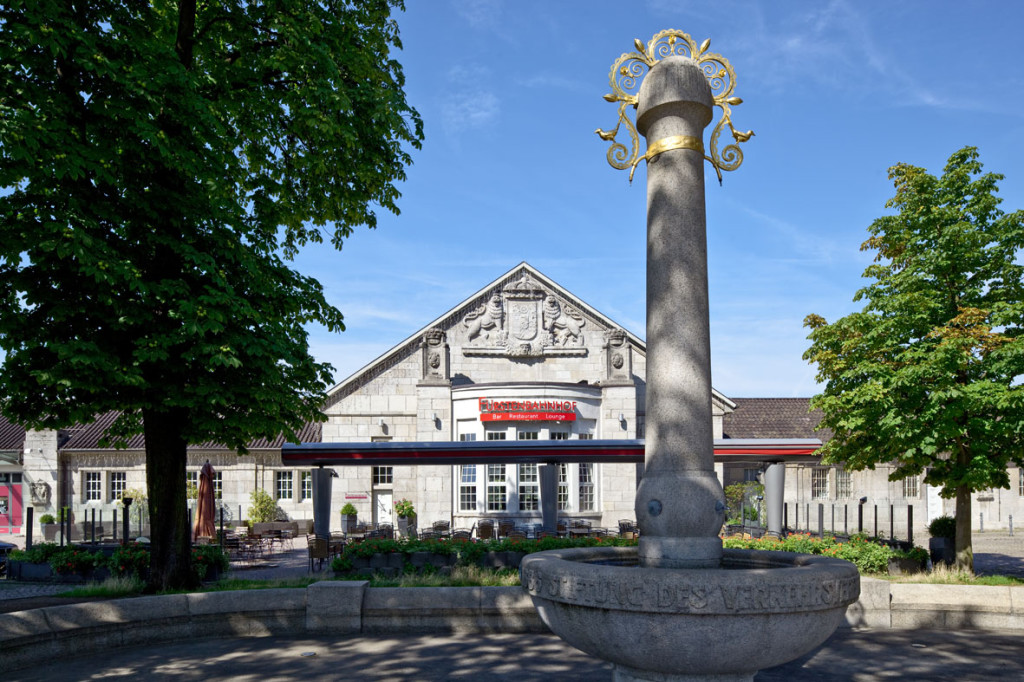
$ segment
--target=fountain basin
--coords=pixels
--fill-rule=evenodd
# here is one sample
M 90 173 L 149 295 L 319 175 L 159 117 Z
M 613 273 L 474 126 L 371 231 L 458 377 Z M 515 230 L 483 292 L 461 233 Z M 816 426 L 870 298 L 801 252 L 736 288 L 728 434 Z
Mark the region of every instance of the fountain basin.
M 724 550 L 720 568 L 676 569 L 639 567 L 636 547 L 605 547 L 547 551 L 524 557 L 520 571 L 523 584 L 543 620 L 554 632 L 576 648 L 614 663 L 616 680 L 751 679 L 757 670 L 779 665 L 806 654 L 824 642 L 841 622 L 847 606 L 858 599 L 860 590 L 859 574 L 853 563 L 821 556 L 749 550 Z

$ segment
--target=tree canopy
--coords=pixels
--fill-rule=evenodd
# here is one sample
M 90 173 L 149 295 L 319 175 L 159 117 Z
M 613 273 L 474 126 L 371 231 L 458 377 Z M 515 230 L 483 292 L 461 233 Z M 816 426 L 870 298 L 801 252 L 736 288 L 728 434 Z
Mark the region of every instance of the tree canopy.
M 983 173 L 976 148 L 967 147 L 950 156 L 941 178 L 902 162 L 888 171 L 897 193 L 885 205 L 897 212 L 874 221 L 862 249 L 877 252 L 863 276 L 872 282 L 857 292 L 854 301 L 865 301 L 864 309 L 830 323 L 815 314 L 805 318 L 812 344 L 803 357 L 818 367 L 817 379 L 826 388 L 810 402 L 824 414 L 820 427 L 831 429 L 834 435 L 821 449 L 823 462 L 842 463 L 853 471 L 891 463 L 893 481 L 923 474 L 925 483 L 940 487 L 941 496 L 956 499 L 958 566 L 973 569 L 971 542 L 971 492 L 1009 486 L 1008 462 L 1024 466 L 1024 291 L 1024 211 L 1003 213 L 997 193 L 1001 174 Z
M 375 227 L 378 208 L 397 213 L 397 186 L 422 138 L 422 120 L 405 99 L 403 71 L 390 52 L 401 47 L 392 9 L 403 9 L 402 1 L 197 0 L 13 0 L 0 3 L 0 242 L 0 347 L 7 353 L 0 371 L 0 409 L 10 418 L 29 427 L 62 427 L 111 409 L 123 410 L 114 438 L 145 432 L 156 582 L 166 586 L 187 576 L 184 469 L 186 444 L 214 440 L 242 450 L 250 438 L 293 436 L 307 421 L 322 419 L 318 406 L 331 380 L 331 367 L 309 356 L 306 324 L 314 321 L 332 330 L 343 330 L 342 314 L 328 302 L 319 283 L 290 268 L 289 261 L 303 245 L 328 239 L 336 248 L 357 226 Z

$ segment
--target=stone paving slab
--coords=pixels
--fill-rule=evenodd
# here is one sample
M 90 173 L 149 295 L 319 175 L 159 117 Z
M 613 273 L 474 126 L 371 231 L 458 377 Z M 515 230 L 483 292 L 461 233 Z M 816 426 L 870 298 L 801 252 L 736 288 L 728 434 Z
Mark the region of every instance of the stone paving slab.
M 611 679 L 610 666 L 566 645 L 554 635 L 493 635 L 475 635 L 380 637 L 332 637 L 213 639 L 128 648 L 56 662 L 4 675 L 5 681 L 62 682 L 67 680 L 104 679 L 251 681 L 360 679 L 364 680 L 445 680 L 502 681 L 559 680 L 588 682 Z M 955 679 L 959 681 L 1024 680 L 1024 661 L 1020 656 L 1020 633 L 925 631 L 840 630 L 821 648 L 796 661 L 757 674 L 755 682 L 793 682 L 830 680 L 860 682 L 891 679 L 911 682 Z

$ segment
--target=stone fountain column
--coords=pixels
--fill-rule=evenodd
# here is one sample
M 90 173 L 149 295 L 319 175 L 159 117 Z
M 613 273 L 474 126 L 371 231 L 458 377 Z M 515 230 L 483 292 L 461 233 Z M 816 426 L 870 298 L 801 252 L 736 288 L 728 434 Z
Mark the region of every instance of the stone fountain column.
M 722 543 L 718 536 L 724 519 L 724 494 L 713 468 L 713 446 L 704 168 L 703 131 L 712 119 L 713 97 L 704 73 L 692 59 L 673 55 L 652 66 L 638 93 L 637 131 L 646 137 L 648 149 L 669 148 L 648 159 L 647 200 L 647 400 L 645 472 L 634 503 L 640 532 L 639 558 L 642 566 L 669 568 L 717 567 L 722 557 Z
M 847 606 L 859 598 L 859 577 L 855 565 L 834 558 L 767 551 L 723 549 L 718 536 L 724 513 L 723 490 L 714 473 L 703 162 L 710 161 L 716 172 L 735 170 L 743 160 L 738 145 L 754 134 L 734 130 L 729 109 L 743 101 L 732 95 L 736 75 L 726 60 L 681 31 L 666 30 L 646 44 L 634 41 L 635 52 L 623 54 L 609 72 L 613 92 L 604 99 L 619 103 L 619 120 L 614 129 L 595 131 L 612 144 L 607 157 L 613 168 L 630 169 L 645 159 L 648 163 L 647 276 L 648 327 L 645 472 L 634 504 L 641 533 L 638 547 L 592 547 L 539 552 L 522 559 L 521 580 L 544 622 L 564 640 L 583 651 L 612 662 L 615 682 L 750 682 L 757 670 L 798 658 L 822 643 L 840 623 Z M 710 136 L 706 151 L 702 139 L 714 105 L 724 112 Z M 615 140 L 621 126 L 630 132 L 629 146 Z M 635 128 L 625 113 L 630 106 L 638 107 Z M 647 152 L 640 156 L 638 133 L 647 138 Z M 725 130 L 735 142 L 719 149 Z M 647 68 L 647 73 L 635 96 L 631 94 Z

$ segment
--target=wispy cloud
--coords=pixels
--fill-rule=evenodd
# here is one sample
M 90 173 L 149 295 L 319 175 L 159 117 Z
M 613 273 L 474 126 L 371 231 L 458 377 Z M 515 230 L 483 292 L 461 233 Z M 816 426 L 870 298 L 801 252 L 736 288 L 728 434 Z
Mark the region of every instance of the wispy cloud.
M 488 127 L 498 120 L 501 109 L 499 97 L 489 87 L 493 80 L 489 71 L 480 67 L 457 66 L 448 71 L 447 78 L 450 88 L 442 94 L 443 99 L 441 107 L 442 126 L 446 134 L 452 135 L 470 129 L 479 129 Z
M 457 0 L 451 4 L 459 16 L 463 19 L 474 29 L 497 29 L 501 24 L 502 1 L 498 0 Z

